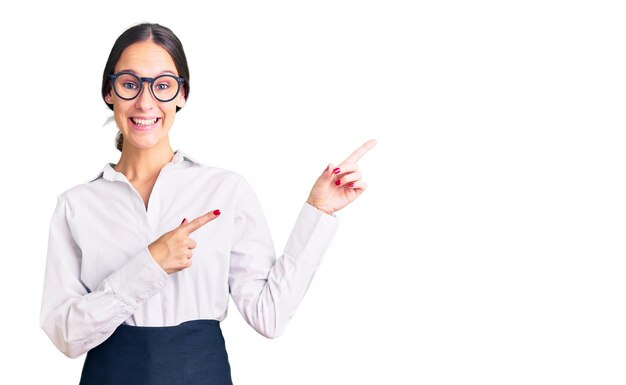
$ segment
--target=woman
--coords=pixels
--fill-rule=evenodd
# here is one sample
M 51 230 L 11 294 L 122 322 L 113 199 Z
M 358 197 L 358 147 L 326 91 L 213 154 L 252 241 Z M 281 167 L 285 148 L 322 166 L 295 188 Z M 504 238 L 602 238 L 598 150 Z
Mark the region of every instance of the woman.
M 377 142 L 371 139 L 336 168 L 330 163 L 316 181 L 298 217 L 282 256 L 276 258 L 269 229 L 256 196 L 247 181 L 235 172 L 201 164 L 180 150 L 172 151 L 168 135 L 176 115 L 190 94 L 189 71 L 182 45 L 172 31 L 160 25 L 144 23 L 128 29 L 115 42 L 104 70 L 102 86 L 103 100 L 112 109 L 120 132 L 117 142 L 121 155 L 119 163 L 107 163 L 96 177 L 59 194 L 51 222 L 40 324 L 58 349 L 71 358 L 87 353 L 80 384 L 231 384 L 230 367 L 219 323 L 226 316 L 229 294 L 246 321 L 261 334 L 269 338 L 279 336 L 295 312 L 339 223 L 334 213 L 349 204 L 367 188 L 355 163 Z

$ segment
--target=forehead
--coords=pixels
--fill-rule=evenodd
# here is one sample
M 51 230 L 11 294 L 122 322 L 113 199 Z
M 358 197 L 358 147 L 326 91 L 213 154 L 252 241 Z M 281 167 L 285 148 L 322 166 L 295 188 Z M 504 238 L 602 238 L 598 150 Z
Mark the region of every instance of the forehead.
M 155 76 L 165 71 L 169 71 L 177 75 L 176 67 L 174 62 L 170 55 L 165 49 L 151 41 L 144 41 L 129 45 L 122 53 L 115 67 L 115 73 L 124 70 L 130 70 L 142 76 Z

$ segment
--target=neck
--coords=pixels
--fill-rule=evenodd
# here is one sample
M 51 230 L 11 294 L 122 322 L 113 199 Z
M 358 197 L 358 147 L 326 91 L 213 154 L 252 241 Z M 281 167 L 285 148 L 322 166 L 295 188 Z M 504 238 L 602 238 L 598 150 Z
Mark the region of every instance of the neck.
M 124 174 L 129 181 L 145 181 L 153 179 L 157 176 L 163 167 L 173 159 L 174 152 L 168 142 L 162 146 L 143 149 L 138 149 L 124 143 L 123 149 L 120 159 L 113 169 Z

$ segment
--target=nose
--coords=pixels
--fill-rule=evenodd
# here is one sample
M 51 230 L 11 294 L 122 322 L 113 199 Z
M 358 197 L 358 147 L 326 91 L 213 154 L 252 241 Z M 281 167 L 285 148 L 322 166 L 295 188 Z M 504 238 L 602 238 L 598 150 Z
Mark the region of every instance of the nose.
M 149 82 L 143 82 L 142 88 L 139 94 L 135 100 L 136 108 L 143 110 L 148 110 L 152 108 L 157 101 L 154 98 L 149 88 L 153 85 Z

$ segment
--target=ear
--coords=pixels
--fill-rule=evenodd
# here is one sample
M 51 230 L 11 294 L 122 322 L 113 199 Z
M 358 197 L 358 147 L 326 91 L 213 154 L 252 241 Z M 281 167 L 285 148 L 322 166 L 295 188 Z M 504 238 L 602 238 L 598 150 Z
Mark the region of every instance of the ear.
M 181 87 L 180 92 L 180 93 L 177 98 L 177 107 L 182 108 L 184 105 L 186 101 L 186 97 L 184 87 Z
M 109 104 L 113 104 L 112 96 L 111 95 L 111 90 L 105 97 L 105 102 Z

